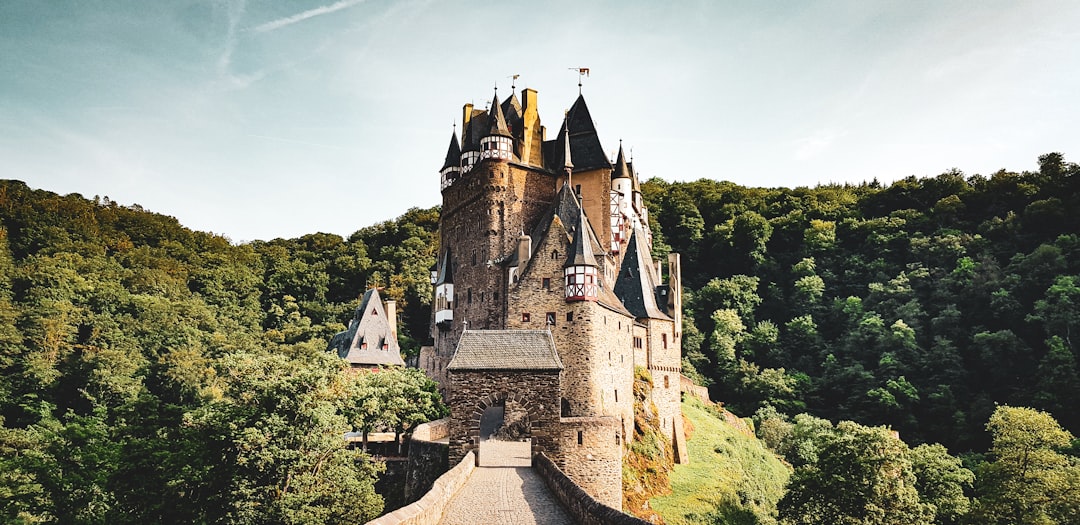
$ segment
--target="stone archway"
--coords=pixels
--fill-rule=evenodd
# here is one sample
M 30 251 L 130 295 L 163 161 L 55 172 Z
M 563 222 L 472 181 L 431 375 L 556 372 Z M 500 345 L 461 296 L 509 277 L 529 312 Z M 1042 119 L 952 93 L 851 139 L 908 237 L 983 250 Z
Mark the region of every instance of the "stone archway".
M 533 439 L 531 435 L 532 419 L 528 406 L 532 404 L 518 395 L 500 392 L 483 401 L 480 405 L 486 405 L 483 409 L 477 425 L 479 440 L 477 448 L 477 466 L 488 467 L 527 467 L 531 465 Z

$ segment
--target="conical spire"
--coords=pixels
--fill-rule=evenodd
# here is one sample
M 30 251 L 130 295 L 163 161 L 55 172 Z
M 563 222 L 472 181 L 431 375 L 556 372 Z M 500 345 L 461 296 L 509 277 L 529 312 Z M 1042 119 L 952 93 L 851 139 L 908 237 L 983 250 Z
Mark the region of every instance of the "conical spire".
M 594 255 L 592 243 L 587 231 L 589 227 L 586 218 L 584 211 L 578 208 L 578 219 L 573 234 L 573 238 L 568 259 L 564 264 L 564 268 L 575 266 L 586 266 L 597 267 L 598 265 Z
M 460 166 L 461 149 L 457 137 L 456 132 L 452 132 L 452 137 L 448 149 L 444 164 L 442 168 L 443 169 Z
M 497 135 L 510 137 L 511 135 L 507 126 L 506 121 L 496 94 L 492 100 L 491 107 L 489 114 L 489 118 L 491 125 L 489 132 L 489 135 Z
M 631 174 L 630 170 L 626 162 L 621 141 L 620 142 L 619 150 L 612 175 L 612 179 L 626 178 L 630 178 Z

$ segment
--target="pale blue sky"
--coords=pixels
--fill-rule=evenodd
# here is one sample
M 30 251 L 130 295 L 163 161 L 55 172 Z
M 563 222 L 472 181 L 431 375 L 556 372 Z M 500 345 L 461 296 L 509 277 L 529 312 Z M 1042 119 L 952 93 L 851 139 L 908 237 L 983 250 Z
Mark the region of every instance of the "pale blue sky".
M 764 2 L 465 2 L 356 0 L 296 1 L 84 1 L 0 0 L 0 176 L 63 194 L 101 195 L 177 217 L 188 227 L 224 234 L 235 241 L 297 236 L 318 231 L 347 234 L 415 207 L 439 204 L 438 176 L 453 123 L 467 101 L 485 106 L 497 82 L 501 98 L 509 95 L 510 75 L 521 74 L 517 86 L 538 89 L 542 122 L 554 129 L 577 94 L 577 75 L 567 68 L 590 67 L 583 90 L 604 146 L 613 153 L 623 138 L 643 176 L 677 180 L 712 178 L 754 186 L 796 186 L 935 175 L 954 167 L 970 174 L 1035 168 L 1037 155 L 1058 150 L 1075 162 L 1080 147 L 1080 1 Z

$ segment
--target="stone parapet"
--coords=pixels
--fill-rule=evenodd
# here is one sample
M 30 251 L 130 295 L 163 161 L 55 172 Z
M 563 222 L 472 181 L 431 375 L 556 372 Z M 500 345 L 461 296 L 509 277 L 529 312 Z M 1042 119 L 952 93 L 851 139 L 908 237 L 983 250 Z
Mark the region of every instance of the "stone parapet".
M 602 504 L 590 496 L 561 471 L 547 456 L 541 453 L 534 456 L 534 466 L 540 474 L 549 488 L 560 502 L 578 523 L 584 525 L 650 525 L 647 521 L 624 513 L 607 505 Z
M 682 392 L 688 393 L 706 402 L 711 402 L 707 387 L 696 385 L 693 380 L 684 375 L 680 375 L 680 388 Z
M 418 501 L 371 521 L 366 525 L 436 525 L 440 520 L 444 510 L 453 497 L 468 480 L 475 469 L 475 460 L 471 451 L 453 468 L 438 478 L 430 490 Z

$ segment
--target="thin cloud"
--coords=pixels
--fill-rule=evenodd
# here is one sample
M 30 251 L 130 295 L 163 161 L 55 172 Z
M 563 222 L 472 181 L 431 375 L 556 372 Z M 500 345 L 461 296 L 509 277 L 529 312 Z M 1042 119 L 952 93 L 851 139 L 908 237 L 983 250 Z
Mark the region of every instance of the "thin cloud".
M 364 0 L 340 0 L 332 4 L 315 8 L 287 17 L 282 18 L 259 25 L 249 30 L 254 33 L 262 33 L 276 30 L 308 19 L 352 7 L 366 1 Z

